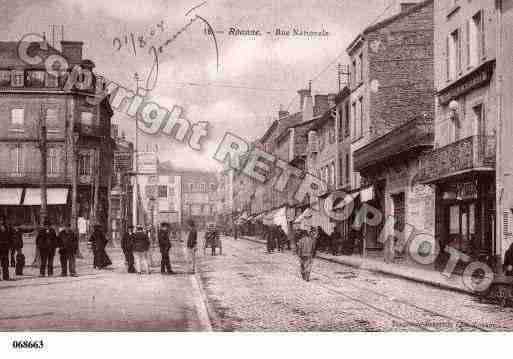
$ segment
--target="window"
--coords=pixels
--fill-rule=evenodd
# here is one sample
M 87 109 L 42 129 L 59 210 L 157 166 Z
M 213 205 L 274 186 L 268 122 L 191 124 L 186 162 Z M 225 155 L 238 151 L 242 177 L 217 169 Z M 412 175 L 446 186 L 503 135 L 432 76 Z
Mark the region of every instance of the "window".
M 91 154 L 89 153 L 83 153 L 79 155 L 78 162 L 78 169 L 79 175 L 84 176 L 92 175 L 91 174 Z
M 47 156 L 47 173 L 50 175 L 54 175 L 58 173 L 59 171 L 59 163 L 58 148 L 53 147 L 48 149 Z
M 194 183 L 190 183 L 189 188 L 190 186 L 190 191 L 193 192 L 194 190 L 194 186 L 195 188 Z
M 344 132 L 345 130 L 345 136 L 348 137 L 350 136 L 350 109 L 349 102 L 346 102 L 345 105 L 344 113 L 345 121 Z
M 448 67 L 447 74 L 447 79 L 451 80 L 455 78 L 457 73 L 461 72 L 461 38 L 459 30 L 454 30 L 450 35 L 447 45 L 447 57 L 446 66 Z
M 363 136 L 363 126 L 364 110 L 364 106 L 363 97 L 360 97 L 358 101 L 359 101 L 359 116 L 357 124 L 357 136 L 358 138 Z
M 45 86 L 53 88 L 58 87 L 58 77 L 55 76 L 48 73 L 46 73 L 45 78 Z
M 49 126 L 56 126 L 58 125 L 57 114 L 57 110 L 55 109 L 46 109 L 46 125 Z
M 12 148 L 11 147 L 10 156 L 10 168 L 12 173 L 16 175 L 17 174 L 21 174 L 23 171 L 23 148 L 21 144 L 19 144 Z
M 36 87 L 43 87 L 45 82 L 45 71 L 37 70 L 28 70 L 26 74 L 26 84 L 27 86 Z
M 0 86 L 4 87 L 6 86 L 10 86 L 11 82 L 11 71 L 3 70 L 1 71 L 0 72 Z
M 344 170 L 343 161 L 343 157 L 341 157 L 339 158 L 339 162 L 338 175 L 339 173 L 338 180 L 338 185 L 340 186 L 344 186 L 343 180 L 344 178 L 343 168 Z
M 357 137 L 356 129 L 357 117 L 357 106 L 355 101 L 353 104 L 352 102 L 352 108 L 353 126 L 352 130 L 353 134 L 353 139 L 356 139 Z
M 159 185 L 158 188 L 158 197 L 161 198 L 167 198 L 167 185 Z
M 350 157 L 348 153 L 346 153 L 345 160 L 345 177 L 346 185 L 349 185 L 350 183 Z
M 357 82 L 357 63 L 355 58 L 352 62 L 352 83 L 353 81 L 352 87 L 354 88 L 356 86 Z
M 86 126 L 91 126 L 92 124 L 92 120 L 93 114 L 90 112 L 81 112 L 80 120 L 81 124 L 88 125 Z
M 22 108 L 16 108 L 11 110 L 11 124 L 18 125 L 23 125 L 24 123 L 24 109 Z
M 468 53 L 467 65 L 471 67 L 475 66 L 479 63 L 481 59 L 485 57 L 485 37 L 483 16 L 483 12 L 479 11 L 472 17 L 471 21 L 467 22 L 467 55 Z
M 359 56 L 359 83 L 363 82 L 363 53 L 360 53 Z
M 24 72 L 21 70 L 13 70 L 11 74 L 11 85 L 14 87 L 22 87 L 24 84 Z
M 202 192 L 206 192 L 206 185 L 205 183 L 201 183 L 200 186 L 200 191 Z
M 210 185 L 210 189 L 211 191 L 215 191 L 216 187 L 214 183 L 211 183 Z
M 335 186 L 336 183 L 335 182 L 336 173 L 335 172 L 335 165 L 334 161 L 331 165 L 330 176 L 331 174 L 330 181 L 330 185 Z

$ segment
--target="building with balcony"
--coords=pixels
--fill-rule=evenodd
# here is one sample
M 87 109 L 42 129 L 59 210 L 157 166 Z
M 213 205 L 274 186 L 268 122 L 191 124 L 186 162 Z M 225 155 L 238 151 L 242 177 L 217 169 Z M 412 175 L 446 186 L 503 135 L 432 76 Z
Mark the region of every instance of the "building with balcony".
M 110 135 L 110 123 L 113 113 L 107 97 L 93 106 L 94 86 L 97 77 L 93 74 L 93 87 L 89 89 L 80 89 L 75 86 L 68 90 L 64 86 L 71 72 L 62 72 L 58 75 L 46 72 L 43 61 L 40 65 L 27 64 L 18 55 L 18 42 L 0 42 L 0 149 L 0 215 L 13 222 L 37 225 L 40 221 L 41 197 L 41 170 L 42 158 L 40 146 L 46 142 L 47 212 L 48 219 L 57 226 L 69 223 L 75 227 L 78 217 L 96 220 L 106 228 L 109 214 L 108 205 L 109 185 L 112 168 L 114 143 Z M 50 55 L 59 55 L 72 66 L 77 64 L 91 71 L 94 67 L 93 61 L 82 59 L 83 43 L 75 41 L 61 41 L 61 51 L 35 43 L 30 44 L 28 52 L 33 56 L 39 55 L 44 60 Z M 46 126 L 46 141 L 42 137 L 42 125 Z
M 350 97 L 351 145 L 353 177 L 351 185 L 360 192 L 359 201 L 372 205 L 383 214 L 383 220 L 379 225 L 363 225 L 360 245 L 364 255 L 372 252 L 384 255 L 386 261 L 394 260 L 393 240 L 388 240 L 385 246 L 378 239 L 384 227 L 385 219 L 390 216 L 395 220 L 394 228 L 401 232 L 407 223 L 416 227 L 419 232 L 434 233 L 434 196 L 430 187 L 415 182 L 414 178 L 418 171 L 418 158 L 433 146 L 434 90 L 433 37 L 433 0 L 416 3 L 403 3 L 399 13 L 365 29 L 347 48 L 351 63 Z
M 178 170 L 173 172 L 175 176 L 180 176 L 181 180 L 181 200 L 182 222 L 189 219 L 193 219 L 198 228 L 203 228 L 207 223 L 216 221 L 217 207 L 217 201 L 218 179 L 215 172 L 197 171 L 184 171 Z
M 435 28 L 435 77 L 436 105 L 434 126 L 435 134 L 433 151 L 420 159 L 418 181 L 430 185 L 436 192 L 436 237 L 442 250 L 449 246 L 475 259 L 486 261 L 491 264 L 495 261 L 493 257 L 501 253 L 496 240 L 496 180 L 495 176 L 496 160 L 497 109 L 496 44 L 496 2 L 492 0 L 474 2 L 458 1 L 448 7 L 446 1 L 435 0 L 434 24 Z

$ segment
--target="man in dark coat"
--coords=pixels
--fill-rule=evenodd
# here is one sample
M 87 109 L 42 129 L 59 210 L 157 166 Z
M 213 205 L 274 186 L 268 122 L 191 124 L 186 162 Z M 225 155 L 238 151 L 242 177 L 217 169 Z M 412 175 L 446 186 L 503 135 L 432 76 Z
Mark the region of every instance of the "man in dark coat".
M 59 249 L 61 268 L 61 276 L 67 276 L 68 272 L 68 266 L 70 275 L 74 277 L 77 276 L 76 271 L 76 257 L 78 250 L 78 235 L 74 232 L 70 226 L 66 226 L 59 234 Z
M 2 273 L 2 280 L 10 280 L 9 273 L 9 251 L 11 247 L 11 237 L 8 229 L 2 220 L 0 223 L 0 265 Z
M 150 248 L 150 241 L 148 236 L 144 231 L 142 226 L 138 226 L 134 237 L 133 246 L 133 251 L 135 262 L 135 268 L 138 274 L 142 274 L 142 272 L 147 272 L 145 273 L 150 274 L 150 268 L 149 264 L 148 251 Z
M 93 263 L 93 267 L 98 269 L 102 269 L 112 264 L 112 263 L 105 250 L 106 244 L 107 244 L 107 240 L 102 230 L 101 225 L 95 225 L 94 230 L 90 238 L 91 246 L 94 256 Z
M 40 276 L 44 277 L 46 273 L 49 277 L 53 275 L 53 263 L 56 249 L 57 245 L 57 237 L 54 230 L 50 226 L 50 222 L 45 221 L 44 226 L 40 229 L 38 234 L 36 238 L 36 246 L 40 253 L 41 260 L 40 271 Z
M 159 246 L 161 254 L 161 274 L 165 274 L 167 270 L 168 275 L 173 273 L 173 272 L 171 267 L 169 253 L 171 246 L 169 235 L 169 228 L 167 223 L 162 223 L 158 236 Z
M 12 240 L 11 254 L 12 252 L 16 253 L 15 257 L 19 255 L 22 251 L 23 247 L 23 235 L 21 229 L 17 226 L 16 226 L 12 228 L 11 240 Z M 18 261 L 16 259 L 15 261 L 15 268 Z M 11 267 L 12 265 L 12 256 L 11 258 Z
M 193 220 L 189 220 L 188 223 L 190 230 L 188 236 L 187 243 L 187 248 L 189 256 L 189 261 L 191 268 L 191 273 L 194 274 L 196 270 L 196 265 L 197 243 L 197 232 L 195 224 Z
M 124 255 L 128 273 L 135 273 L 134 260 L 133 249 L 134 233 L 133 231 L 134 227 L 129 225 L 128 231 L 124 233 L 121 242 L 121 247 Z
M 14 268 L 15 266 L 16 261 L 15 260 L 16 253 L 17 251 L 14 244 L 15 240 L 16 232 L 15 228 L 9 223 L 7 223 L 8 232 L 10 233 L 11 239 L 11 243 L 12 243 L 9 253 L 10 251 L 10 266 Z

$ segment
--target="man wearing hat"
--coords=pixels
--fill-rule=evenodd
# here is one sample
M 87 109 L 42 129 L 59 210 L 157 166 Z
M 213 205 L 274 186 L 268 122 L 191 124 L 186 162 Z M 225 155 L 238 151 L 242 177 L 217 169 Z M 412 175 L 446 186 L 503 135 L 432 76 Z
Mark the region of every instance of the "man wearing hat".
M 39 251 L 41 259 L 40 272 L 40 276 L 43 277 L 47 274 L 49 276 L 53 276 L 53 266 L 55 253 L 58 242 L 55 230 L 50 226 L 50 222 L 46 220 L 44 223 L 43 227 L 41 227 L 36 238 L 36 246 Z
M 315 238 L 312 233 L 308 233 L 307 231 L 301 230 L 299 234 L 299 240 L 297 244 L 297 254 L 299 258 L 301 275 L 304 280 L 309 281 L 312 267 L 313 258 L 315 257 L 316 247 L 316 242 Z
M 136 270 L 140 275 L 143 271 L 150 275 L 150 270 L 147 253 L 150 247 L 150 241 L 142 226 L 138 224 L 136 232 L 134 236 L 133 245 L 133 252 L 135 263 L 135 267 Z
M 128 230 L 124 234 L 121 240 L 121 247 L 124 255 L 128 273 L 135 273 L 134 260 L 133 248 L 134 236 L 134 226 L 128 226 Z
M 197 240 L 197 231 L 195 227 L 195 224 L 193 220 L 189 220 L 188 225 L 190 229 L 188 236 L 187 242 L 187 246 L 189 254 L 189 259 L 191 264 L 192 270 L 192 274 L 196 273 L 195 272 L 196 266 Z
M 167 274 L 173 274 L 170 261 L 169 252 L 171 248 L 171 244 L 169 232 L 169 225 L 166 223 L 161 223 L 160 229 L 158 233 L 158 237 L 159 247 L 161 255 L 161 273 L 164 274 L 167 272 Z

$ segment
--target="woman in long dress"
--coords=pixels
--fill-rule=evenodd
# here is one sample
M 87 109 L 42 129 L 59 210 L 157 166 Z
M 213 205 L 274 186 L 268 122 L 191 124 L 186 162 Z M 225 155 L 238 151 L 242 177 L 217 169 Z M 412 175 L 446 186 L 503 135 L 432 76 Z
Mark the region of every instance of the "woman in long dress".
M 90 239 L 92 250 L 94 255 L 93 266 L 95 268 L 102 269 L 112 264 L 112 263 L 105 250 L 106 244 L 107 244 L 107 240 L 101 229 L 101 225 L 96 225 Z

